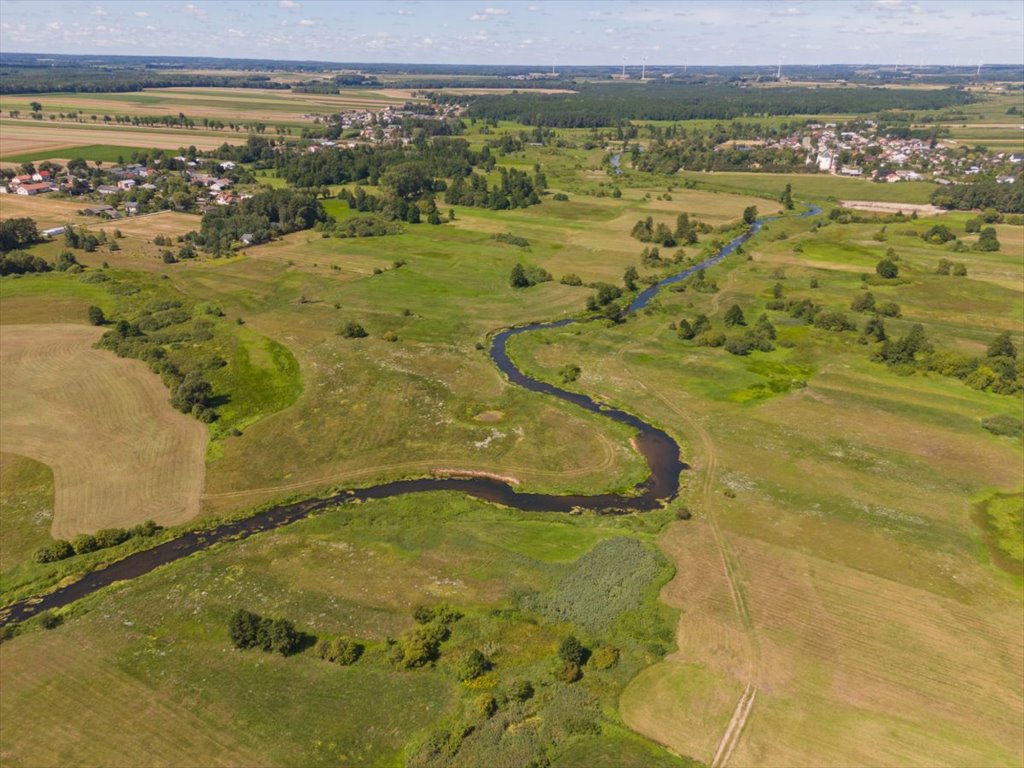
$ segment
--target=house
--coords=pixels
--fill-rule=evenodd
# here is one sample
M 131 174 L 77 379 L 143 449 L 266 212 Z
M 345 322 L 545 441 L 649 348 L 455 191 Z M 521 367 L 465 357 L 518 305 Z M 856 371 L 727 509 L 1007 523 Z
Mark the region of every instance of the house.
M 126 215 L 134 215 L 138 214 L 141 210 L 141 206 L 138 202 L 130 201 L 125 203 L 124 207 Z
M 33 182 L 32 176 L 28 174 L 22 174 L 14 177 L 11 181 L 11 186 L 14 187 L 20 186 L 20 185 Z
M 220 164 L 220 168 L 224 170 L 231 170 L 235 168 L 236 164 L 231 161 L 225 161 Z
M 51 180 L 52 175 L 50 171 L 46 170 L 41 170 L 33 174 L 31 178 L 37 182 L 47 182 Z
M 52 191 L 51 185 L 47 182 L 42 182 L 38 183 L 20 184 L 17 190 L 17 194 L 24 195 L 35 195 Z
M 117 185 L 118 189 L 123 190 L 128 190 L 134 187 L 137 183 L 132 179 L 123 179 L 119 181 L 118 180 Z
M 88 216 L 98 216 L 105 215 L 115 210 L 111 205 L 101 205 L 83 209 L 82 214 Z
M 248 246 L 252 244 L 254 239 L 254 234 L 250 233 L 246 233 L 241 236 L 241 242 L 243 246 Z
M 121 190 L 116 186 L 105 185 L 101 185 L 97 187 L 97 192 L 103 195 L 116 194 Z

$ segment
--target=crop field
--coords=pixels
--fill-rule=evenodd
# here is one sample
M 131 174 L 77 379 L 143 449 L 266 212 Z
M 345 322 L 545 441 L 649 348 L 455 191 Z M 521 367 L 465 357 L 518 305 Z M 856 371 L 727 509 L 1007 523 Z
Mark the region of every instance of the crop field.
M 1019 577 L 1005 573 L 986 549 L 973 514 L 975 499 L 1024 486 L 1020 440 L 989 435 L 980 419 L 1001 414 L 1022 417 L 1019 399 L 976 392 L 955 379 L 898 375 L 870 360 L 868 350 L 836 334 L 792 324 L 772 313 L 786 347 L 742 359 L 714 349 L 687 347 L 666 328 L 670 321 L 705 311 L 716 325 L 724 309 L 736 301 L 749 318 L 759 315 L 774 282 L 781 283 L 787 296 L 810 295 L 827 306 L 845 309 L 887 247 L 895 248 L 905 283 L 870 289 L 901 304 L 903 319 L 886 321 L 892 334 L 920 321 L 937 344 L 979 355 L 998 330 L 1010 330 L 1019 349 L 1024 337 L 1024 272 L 1020 227 L 1001 227 L 1002 252 L 965 254 L 969 275 L 959 283 L 933 273 L 943 250 L 916 237 L 937 220 L 923 218 L 877 242 L 873 225 L 835 225 L 807 235 L 805 222 L 774 223 L 748 247 L 753 260 L 731 259 L 716 269 L 719 293 L 666 293 L 657 309 L 610 330 L 592 326 L 582 333 L 549 332 L 515 339 L 517 360 L 546 378 L 569 358 L 582 368 L 578 386 L 619 403 L 643 404 L 644 412 L 684 439 L 694 470 L 683 498 L 698 519 L 667 531 L 660 544 L 680 570 L 661 598 L 681 611 L 677 652 L 634 679 L 622 698 L 623 717 L 634 728 L 684 754 L 711 762 L 740 700 L 755 691 L 741 738 L 731 743 L 732 762 L 739 765 L 957 764 L 1014 765 L 1024 759 L 1018 738 L 1024 719 L 1024 645 Z M 962 229 L 965 214 L 948 214 L 947 224 Z
M 134 525 L 150 518 L 161 524 L 175 524 L 194 517 L 199 512 L 199 497 L 203 487 L 206 429 L 195 420 L 170 408 L 164 386 L 141 362 L 116 358 L 109 352 L 91 349 L 101 330 L 87 326 L 55 325 L 0 325 L 0 352 L 4 373 L 4 386 L 0 409 L 0 450 L 34 458 L 52 468 L 56 490 L 51 531 L 58 539 L 103 528 Z
M 110 161 L 112 152 L 129 153 L 134 149 L 174 149 L 191 146 L 204 150 L 214 149 L 225 143 L 244 143 L 249 134 L 226 131 L 220 132 L 198 130 L 97 125 L 51 122 L 40 123 L 23 119 L 13 120 L 7 118 L 0 120 L 0 160 L 16 163 L 49 159 L 63 162 L 80 155 L 72 152 L 76 147 L 95 146 L 104 147 L 102 160 Z

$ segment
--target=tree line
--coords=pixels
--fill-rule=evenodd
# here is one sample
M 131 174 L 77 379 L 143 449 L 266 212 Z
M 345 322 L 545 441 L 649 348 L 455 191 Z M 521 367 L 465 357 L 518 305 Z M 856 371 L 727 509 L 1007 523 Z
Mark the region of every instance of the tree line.
M 652 120 L 729 119 L 766 115 L 850 113 L 861 114 L 887 110 L 937 109 L 971 103 L 976 100 L 969 92 L 954 89 L 924 90 L 867 88 L 754 88 L 723 85 L 692 85 L 651 83 L 640 89 L 618 85 L 580 85 L 578 93 L 566 94 L 520 93 L 478 96 L 470 99 L 469 116 L 488 120 L 511 120 L 529 125 L 542 125 L 571 128 L 606 126 L 632 120 Z M 467 101 L 466 97 L 448 96 L 451 101 Z

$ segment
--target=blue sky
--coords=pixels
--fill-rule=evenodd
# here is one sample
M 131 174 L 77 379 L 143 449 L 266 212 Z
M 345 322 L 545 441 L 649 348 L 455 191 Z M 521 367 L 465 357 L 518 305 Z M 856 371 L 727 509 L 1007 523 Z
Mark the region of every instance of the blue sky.
M 643 56 L 652 64 L 689 65 L 854 63 L 931 64 L 1023 63 L 1024 59 L 1024 2 L 1013 0 L 730 0 L 715 2 L 590 2 L 539 0 L 503 2 L 499 0 L 335 2 L 324 0 L 175 0 L 0 0 L 0 50 L 26 52 L 181 55 L 374 62 L 520 64 L 638 64 Z

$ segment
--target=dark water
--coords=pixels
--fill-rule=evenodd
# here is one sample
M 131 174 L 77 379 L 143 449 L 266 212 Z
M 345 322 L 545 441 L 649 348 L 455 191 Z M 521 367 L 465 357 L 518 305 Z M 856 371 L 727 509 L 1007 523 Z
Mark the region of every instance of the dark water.
M 510 484 L 491 477 L 435 478 L 396 481 L 334 495 L 277 506 L 242 520 L 226 523 L 204 532 L 192 532 L 121 559 L 45 595 L 20 601 L 0 610 L 0 626 L 28 619 L 39 612 L 67 605 L 113 583 L 134 578 L 221 541 L 245 538 L 254 534 L 287 525 L 323 509 L 355 500 L 379 499 L 426 491 L 456 491 L 491 502 L 526 511 L 569 512 L 579 507 L 609 514 L 655 510 L 675 497 L 679 489 L 679 475 L 686 466 L 681 460 L 679 445 L 667 433 L 629 413 L 600 403 L 585 395 L 568 391 L 528 376 L 516 367 L 507 353 L 507 342 L 514 336 L 541 329 L 558 328 L 585 321 L 567 319 L 501 330 L 493 338 L 489 356 L 512 383 L 534 392 L 556 397 L 637 430 L 633 442 L 650 467 L 650 478 L 635 487 L 631 494 L 566 495 L 517 493 Z M 761 228 L 765 220 L 758 220 L 749 231 L 737 237 L 709 259 L 648 287 L 628 306 L 630 314 L 645 307 L 664 286 L 679 282 L 693 273 L 722 261 Z M 821 210 L 813 207 L 802 216 L 816 215 Z

